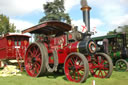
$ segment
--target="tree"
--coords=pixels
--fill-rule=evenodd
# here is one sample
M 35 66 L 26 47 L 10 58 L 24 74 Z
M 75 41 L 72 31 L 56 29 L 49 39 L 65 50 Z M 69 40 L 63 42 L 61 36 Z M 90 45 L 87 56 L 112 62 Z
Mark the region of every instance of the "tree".
M 106 34 L 109 35 L 116 34 L 116 29 L 112 30 L 114 31 L 110 31 Z
M 125 32 L 128 36 L 128 25 L 123 25 L 125 26 L 118 26 L 118 28 L 113 30 L 114 31 L 110 31 L 106 34 L 109 35 L 119 33 Z
M 124 26 L 117 27 L 123 30 L 121 31 L 124 32 L 128 33 L 128 25 L 124 25 Z
M 120 29 L 121 32 L 126 33 L 126 42 L 128 45 L 128 25 L 123 25 L 125 26 L 119 26 L 118 29 Z
M 9 22 L 9 18 L 2 14 L 0 14 L 0 35 L 5 34 L 9 32 L 15 32 L 15 28 L 16 28 L 14 24 L 12 24 Z
M 39 23 L 43 22 L 44 21 L 52 20 L 56 20 L 68 23 L 69 24 L 71 24 L 71 20 L 69 16 L 69 14 L 64 12 L 65 11 L 64 4 L 64 0 L 54 0 L 54 2 L 47 2 L 47 3 L 43 5 L 45 16 L 44 17 L 40 19 Z
M 120 26 L 116 29 L 113 30 L 115 31 L 111 31 L 106 34 L 108 35 L 120 33 L 126 33 L 126 42 L 128 45 L 128 25 L 123 25 L 125 26 Z

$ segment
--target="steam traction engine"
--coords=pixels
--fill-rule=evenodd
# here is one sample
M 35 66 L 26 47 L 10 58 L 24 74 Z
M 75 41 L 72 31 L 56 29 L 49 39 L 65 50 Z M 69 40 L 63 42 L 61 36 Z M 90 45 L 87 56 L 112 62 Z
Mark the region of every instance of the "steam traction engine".
M 97 46 L 93 40 L 91 40 L 90 36 L 91 34 L 89 26 L 89 13 L 90 7 L 88 6 L 86 6 L 82 8 L 84 16 L 87 19 L 84 19 L 84 21 L 88 29 L 89 30 L 85 33 L 82 33 L 78 32 L 76 28 L 72 28 L 71 25 L 62 22 L 56 21 L 50 21 L 44 22 L 40 24 L 27 29 L 22 31 L 24 33 L 28 32 L 38 34 L 44 36 L 42 37 L 38 37 L 38 41 L 31 44 L 29 46 L 26 52 L 25 59 L 25 63 L 26 71 L 30 76 L 35 77 L 41 76 L 45 74 L 47 70 L 49 72 L 57 71 L 60 67 L 64 67 L 64 71 L 66 76 L 69 81 L 78 82 L 83 82 L 87 79 L 89 72 L 95 77 L 103 78 L 107 78 L 111 76 L 113 68 L 113 65 L 111 60 L 109 56 L 103 53 L 97 53 Z M 68 31 L 73 31 L 71 32 Z
M 111 56 L 113 63 L 114 64 L 117 71 L 127 71 L 128 69 L 128 45 L 126 35 L 127 37 L 126 33 L 118 33 L 116 34 L 103 36 L 95 37 L 93 39 L 97 44 L 98 45 L 100 49 L 99 50 L 100 52 L 104 52 L 109 55 Z

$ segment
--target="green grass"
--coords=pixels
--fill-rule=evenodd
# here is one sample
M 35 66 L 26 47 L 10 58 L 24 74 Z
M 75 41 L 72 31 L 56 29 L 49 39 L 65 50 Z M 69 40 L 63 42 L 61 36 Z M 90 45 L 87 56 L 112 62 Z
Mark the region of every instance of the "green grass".
M 24 72 L 23 74 L 22 72 L 22 76 L 18 76 L 6 77 L 0 77 L 0 85 L 92 85 L 92 80 L 95 80 L 96 84 L 97 85 L 128 85 L 128 72 L 117 72 L 113 71 L 111 78 L 103 79 L 96 78 L 92 77 L 90 77 L 85 81 L 87 82 L 81 83 L 76 83 L 68 81 L 67 81 L 65 76 L 63 75 L 53 74 L 49 74 L 42 77 L 37 78 L 33 78 L 29 76 Z

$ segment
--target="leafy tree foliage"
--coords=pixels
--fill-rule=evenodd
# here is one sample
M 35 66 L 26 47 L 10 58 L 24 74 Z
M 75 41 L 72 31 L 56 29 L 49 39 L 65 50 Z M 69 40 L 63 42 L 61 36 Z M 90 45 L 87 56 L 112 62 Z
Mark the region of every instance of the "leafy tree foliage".
M 54 0 L 54 2 L 47 2 L 47 3 L 43 5 L 45 16 L 42 18 L 41 18 L 39 22 L 42 23 L 40 22 L 51 20 L 56 20 L 68 23 L 69 25 L 71 22 L 71 18 L 70 20 L 69 14 L 64 12 L 65 11 L 64 4 L 64 0 Z
M 0 35 L 5 34 L 9 32 L 15 32 L 15 28 L 17 28 L 13 25 L 15 24 L 11 24 L 9 21 L 9 18 L 2 14 L 0 14 Z
M 126 42 L 128 45 L 128 25 L 123 25 L 125 26 L 120 26 L 116 29 L 113 30 L 115 31 L 111 31 L 106 34 L 109 35 L 120 33 L 126 33 Z
M 123 25 L 125 26 L 121 26 L 117 28 L 121 29 L 121 32 L 126 33 L 126 42 L 128 45 L 128 25 Z
M 126 25 L 118 27 L 122 29 L 122 32 L 124 32 L 128 33 L 128 25 Z
M 116 33 L 116 29 L 112 30 L 114 31 L 110 31 L 106 34 L 108 35 L 111 35 Z
M 128 25 L 123 25 L 125 26 L 120 26 L 116 29 L 112 30 L 114 31 L 110 31 L 106 34 L 109 35 L 119 33 L 123 33 L 121 32 L 125 33 L 124 32 L 128 35 Z

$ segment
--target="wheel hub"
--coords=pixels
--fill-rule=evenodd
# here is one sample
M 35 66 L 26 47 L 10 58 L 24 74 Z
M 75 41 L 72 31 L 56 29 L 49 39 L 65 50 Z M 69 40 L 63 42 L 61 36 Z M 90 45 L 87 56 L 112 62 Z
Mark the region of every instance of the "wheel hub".
M 74 66 L 72 66 L 68 69 L 75 71 L 76 67 Z
M 31 61 L 33 62 L 31 63 L 35 63 L 36 62 L 36 58 L 34 56 Z

